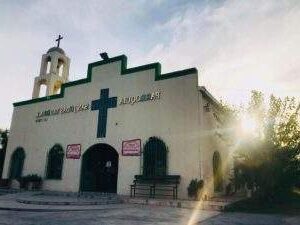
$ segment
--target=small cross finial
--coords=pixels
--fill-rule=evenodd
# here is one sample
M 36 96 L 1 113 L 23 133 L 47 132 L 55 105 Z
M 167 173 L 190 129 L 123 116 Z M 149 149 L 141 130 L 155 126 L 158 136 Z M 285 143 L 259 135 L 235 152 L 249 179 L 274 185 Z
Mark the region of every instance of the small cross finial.
M 60 40 L 61 40 L 64 38 L 59 34 L 58 38 L 56 39 L 57 45 L 58 48 L 60 44 Z

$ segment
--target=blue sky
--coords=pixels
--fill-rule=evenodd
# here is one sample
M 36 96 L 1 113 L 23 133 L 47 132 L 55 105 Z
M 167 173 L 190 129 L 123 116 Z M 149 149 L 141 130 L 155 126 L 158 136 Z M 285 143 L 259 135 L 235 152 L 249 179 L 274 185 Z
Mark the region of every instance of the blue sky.
M 14 0 L 8 1 L 0 0 L 0 81 L 1 85 L 0 94 L 1 105 L 0 116 L 0 128 L 8 128 L 11 120 L 13 102 L 31 98 L 34 77 L 38 75 L 41 57 L 49 48 L 55 45 L 54 39 L 61 33 L 64 37 L 60 45 L 71 59 L 70 79 L 75 80 L 85 77 L 88 63 L 99 60 L 99 53 L 105 51 L 111 56 L 127 54 L 129 66 L 135 66 L 158 61 L 162 64 L 163 73 L 197 66 L 199 73 L 199 84 L 207 87 L 215 97 L 236 104 L 247 101 L 247 97 L 252 89 L 262 90 L 267 96 L 271 93 L 282 96 L 288 95 L 300 98 L 300 1 L 255 0 L 247 1 L 234 0 L 230 1 L 205 1 L 155 0 L 151 1 L 143 0 L 113 0 L 107 1 L 97 0 L 74 0 L 70 1 L 56 0 L 47 1 L 39 0 L 18 1 Z

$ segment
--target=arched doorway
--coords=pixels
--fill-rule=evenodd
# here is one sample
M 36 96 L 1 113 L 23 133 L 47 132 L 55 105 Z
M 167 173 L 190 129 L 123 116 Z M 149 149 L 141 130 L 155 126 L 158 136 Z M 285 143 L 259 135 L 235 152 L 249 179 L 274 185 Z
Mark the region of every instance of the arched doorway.
M 81 177 L 81 181 L 80 190 L 82 191 L 103 192 L 116 193 L 117 191 L 118 166 L 119 158 L 118 152 L 114 148 L 107 144 L 97 144 L 90 147 L 83 155 L 82 160 Z
M 14 151 L 14 152 L 11 157 L 10 167 L 9 178 L 11 179 L 15 179 L 21 177 L 22 175 L 23 168 L 25 156 L 25 152 L 23 148 L 19 147 Z
M 212 161 L 213 167 L 213 172 L 214 190 L 215 192 L 219 192 L 223 191 L 223 179 L 222 164 L 220 155 L 218 151 L 215 151 L 213 155 L 213 163 Z
M 0 149 L 0 180 L 2 178 L 3 166 L 4 166 L 5 156 L 5 149 Z

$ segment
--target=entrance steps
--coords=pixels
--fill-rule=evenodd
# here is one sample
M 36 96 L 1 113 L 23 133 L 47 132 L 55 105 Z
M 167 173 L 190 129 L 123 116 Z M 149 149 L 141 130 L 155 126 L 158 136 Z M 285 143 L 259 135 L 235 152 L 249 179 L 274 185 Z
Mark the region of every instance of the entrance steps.
M 25 204 L 44 205 L 74 205 L 78 206 L 85 205 L 98 205 L 119 204 L 123 202 L 118 195 L 110 193 L 99 193 L 87 192 L 79 193 L 63 192 L 41 191 L 43 192 L 36 193 L 29 196 L 23 197 L 16 199 L 17 202 Z
M 22 190 L 18 189 L 12 189 L 4 188 L 0 188 L 0 195 L 11 194 L 22 192 Z
M 55 196 L 70 197 L 87 198 L 105 198 L 114 197 L 118 195 L 116 193 L 112 193 L 96 192 L 67 192 L 51 191 L 47 191 L 45 190 L 40 192 L 40 195 Z
M 174 207 L 181 208 L 196 209 L 201 210 L 220 211 L 224 211 L 227 206 L 233 203 L 242 199 L 244 198 L 239 197 L 222 197 L 212 198 L 208 200 L 195 201 L 189 200 L 181 200 L 159 199 L 155 199 L 137 198 L 123 197 L 123 201 L 127 203 L 135 204 L 148 205 L 155 206 Z

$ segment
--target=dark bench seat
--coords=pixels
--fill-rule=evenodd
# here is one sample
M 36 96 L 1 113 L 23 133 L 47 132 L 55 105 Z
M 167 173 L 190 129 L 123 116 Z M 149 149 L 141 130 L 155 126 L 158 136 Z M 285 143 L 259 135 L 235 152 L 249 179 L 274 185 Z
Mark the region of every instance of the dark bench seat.
M 11 180 L 9 179 L 0 179 L 0 188 L 10 188 L 11 182 Z
M 135 178 L 132 185 L 130 185 L 130 196 L 133 197 L 138 196 L 136 195 L 142 196 L 146 196 L 150 198 L 154 198 L 157 196 L 163 196 L 161 197 L 167 196 L 167 197 L 172 195 L 173 199 L 177 199 L 178 191 L 178 186 L 180 182 L 180 176 L 178 175 L 170 175 L 155 177 L 146 177 L 142 175 L 135 175 Z

